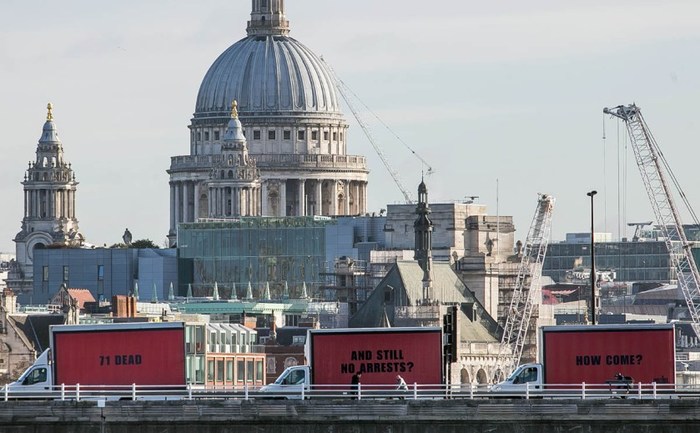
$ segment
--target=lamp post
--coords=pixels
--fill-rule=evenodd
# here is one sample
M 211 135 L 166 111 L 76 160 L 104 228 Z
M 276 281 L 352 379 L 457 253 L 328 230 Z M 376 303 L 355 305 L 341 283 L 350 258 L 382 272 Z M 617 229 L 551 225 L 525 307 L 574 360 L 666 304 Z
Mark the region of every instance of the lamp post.
M 591 257 L 591 271 L 590 275 L 591 283 L 591 322 L 594 326 L 596 323 L 596 279 L 594 243 L 594 197 L 597 193 L 596 189 L 586 193 L 590 198 L 591 227 L 591 239 L 590 243 Z

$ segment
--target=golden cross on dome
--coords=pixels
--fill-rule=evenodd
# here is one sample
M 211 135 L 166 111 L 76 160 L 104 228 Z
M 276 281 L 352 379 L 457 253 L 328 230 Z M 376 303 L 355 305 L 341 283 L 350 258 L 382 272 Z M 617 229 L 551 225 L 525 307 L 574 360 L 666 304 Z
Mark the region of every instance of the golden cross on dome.
M 49 121 L 53 120 L 53 118 L 52 111 L 53 107 L 52 103 L 49 102 L 47 105 L 47 116 L 46 120 Z
M 232 101 L 231 108 L 231 118 L 236 119 L 238 118 L 238 111 L 237 107 L 238 105 L 236 100 L 235 99 Z

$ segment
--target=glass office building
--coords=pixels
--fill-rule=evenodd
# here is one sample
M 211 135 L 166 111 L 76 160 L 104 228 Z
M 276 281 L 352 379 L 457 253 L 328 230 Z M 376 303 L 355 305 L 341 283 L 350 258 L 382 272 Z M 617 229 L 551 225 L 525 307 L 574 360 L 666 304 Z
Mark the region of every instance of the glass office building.
M 672 267 L 668 250 L 665 243 L 661 241 L 644 241 L 640 242 L 604 242 L 595 244 L 596 269 L 611 269 L 616 271 L 616 281 L 639 282 L 655 282 L 666 283 L 675 279 L 675 272 Z M 543 267 L 543 275 L 551 277 L 558 282 L 564 281 L 565 273 L 579 266 L 590 268 L 591 257 L 590 250 L 590 244 L 576 243 L 551 243 L 548 248 Z
M 234 286 L 238 299 L 246 297 L 248 284 L 252 286 L 252 294 L 255 299 L 261 299 L 266 285 L 270 286 L 271 294 L 279 293 L 286 284 L 292 298 L 306 282 L 306 286 L 318 283 L 318 275 L 327 260 L 327 246 L 336 242 L 330 242 L 327 227 L 337 227 L 337 221 L 327 217 L 252 217 L 219 222 L 182 223 L 178 227 L 178 266 L 179 280 L 178 295 L 186 296 L 190 282 L 194 296 L 212 296 L 215 281 L 221 298 L 232 298 Z M 352 248 L 352 227 L 348 227 L 349 247 Z

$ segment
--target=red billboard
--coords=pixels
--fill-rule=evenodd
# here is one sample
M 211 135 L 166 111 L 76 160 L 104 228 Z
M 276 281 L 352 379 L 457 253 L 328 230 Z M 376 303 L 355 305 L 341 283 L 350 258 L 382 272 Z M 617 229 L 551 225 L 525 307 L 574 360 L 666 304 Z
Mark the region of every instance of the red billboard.
M 121 329 L 114 327 L 100 329 L 96 327 L 85 326 L 85 330 L 75 330 L 53 333 L 53 354 L 55 378 L 55 384 L 114 385 L 183 385 L 185 379 L 184 327 L 152 328 L 137 328 Z
M 674 330 L 671 325 L 658 327 L 621 326 L 615 328 L 609 327 L 573 327 L 569 332 L 564 325 L 553 332 L 543 328 L 542 337 L 545 372 L 545 384 L 603 384 L 612 379 L 619 373 L 632 378 L 635 383 L 675 383 L 675 357 Z
M 331 384 L 350 384 L 354 373 L 362 373 L 361 384 L 396 384 L 396 374 L 401 375 L 408 384 L 442 384 L 442 336 L 440 328 L 413 328 L 409 331 L 402 331 L 397 327 L 378 330 L 359 330 L 351 332 L 334 332 L 312 331 L 310 351 L 313 383 L 318 385 Z

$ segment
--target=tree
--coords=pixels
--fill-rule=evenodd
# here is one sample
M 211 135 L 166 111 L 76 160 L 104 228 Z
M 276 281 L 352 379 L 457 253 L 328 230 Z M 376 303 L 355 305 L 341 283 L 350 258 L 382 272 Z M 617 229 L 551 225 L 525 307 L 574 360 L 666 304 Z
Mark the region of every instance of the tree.
M 153 240 L 147 239 L 142 239 L 134 241 L 133 241 L 130 246 L 132 248 L 146 248 L 159 249 L 161 248 L 152 241 Z

